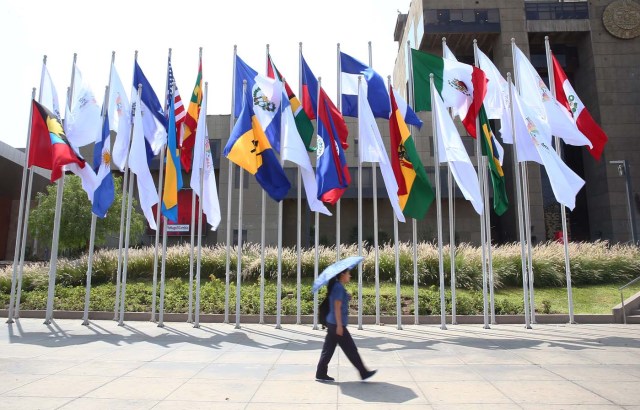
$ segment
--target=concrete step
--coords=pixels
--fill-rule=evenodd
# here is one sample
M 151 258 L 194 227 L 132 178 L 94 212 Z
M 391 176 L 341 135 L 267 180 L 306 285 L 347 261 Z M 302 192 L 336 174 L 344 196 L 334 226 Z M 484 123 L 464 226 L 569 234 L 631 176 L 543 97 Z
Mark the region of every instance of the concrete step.
M 640 314 L 635 314 L 637 315 L 631 315 L 626 317 L 627 324 L 640 324 Z

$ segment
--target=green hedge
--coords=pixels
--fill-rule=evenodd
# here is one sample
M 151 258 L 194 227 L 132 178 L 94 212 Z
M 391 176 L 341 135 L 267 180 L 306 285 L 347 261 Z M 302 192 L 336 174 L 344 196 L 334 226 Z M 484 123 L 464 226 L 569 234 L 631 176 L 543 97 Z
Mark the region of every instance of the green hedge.
M 588 285 L 625 282 L 640 275 L 640 248 L 632 245 L 618 244 L 613 245 L 603 241 L 588 243 L 570 243 L 570 249 L 572 281 L 574 285 Z M 536 287 L 563 286 L 565 282 L 564 249 L 563 244 L 548 242 L 533 247 L 533 267 Z M 520 245 L 516 243 L 492 247 L 495 288 L 522 285 Z M 460 244 L 456 250 L 456 287 L 467 289 L 481 289 L 481 249 L 467 244 Z M 417 245 L 418 268 L 418 278 L 420 286 L 438 286 L 438 247 L 431 243 L 421 243 Z M 129 249 L 127 279 L 131 282 L 153 280 L 153 248 Z M 62 259 L 58 261 L 56 283 L 63 286 L 80 286 L 86 284 L 87 254 L 77 259 Z M 98 250 L 94 255 L 92 284 L 115 282 L 118 250 Z M 202 248 L 202 278 L 213 277 L 225 282 L 226 249 L 223 245 Z M 187 280 L 189 272 L 189 248 L 186 244 L 167 248 L 165 277 Z M 27 263 L 24 268 L 23 290 L 47 289 L 48 281 L 48 263 Z M 245 280 L 259 279 L 261 268 L 260 245 L 249 244 L 242 249 L 242 275 Z M 388 245 L 379 248 L 379 276 L 381 282 L 395 282 L 395 247 Z M 414 280 L 413 257 L 413 246 L 409 243 L 401 243 L 399 247 L 401 280 L 403 284 L 412 285 Z M 284 248 L 282 252 L 282 278 L 293 279 L 297 278 L 297 251 L 293 248 Z M 315 249 L 304 249 L 301 258 L 301 276 L 312 279 L 314 272 Z M 277 248 L 269 247 L 265 249 L 265 277 L 273 279 L 277 276 Z M 364 250 L 363 277 L 365 282 L 373 282 L 375 277 L 374 252 L 370 247 Z M 318 251 L 319 257 L 319 272 L 335 260 L 335 248 L 321 246 Z M 9 266 L 0 271 L 0 292 L 8 295 L 13 269 Z M 235 282 L 237 249 L 233 248 L 230 253 L 230 280 Z M 447 246 L 443 249 L 445 280 L 449 286 L 449 250 Z M 343 257 L 357 254 L 357 247 L 353 245 L 343 246 L 341 250 Z

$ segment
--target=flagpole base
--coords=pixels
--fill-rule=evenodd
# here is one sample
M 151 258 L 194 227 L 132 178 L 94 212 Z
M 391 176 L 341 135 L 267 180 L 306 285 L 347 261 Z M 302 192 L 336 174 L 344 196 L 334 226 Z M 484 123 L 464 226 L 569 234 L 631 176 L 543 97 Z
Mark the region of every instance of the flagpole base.
M 157 327 L 162 328 L 164 328 L 164 323 L 159 323 L 158 322 Z
M 7 324 L 11 324 L 15 322 L 13 319 L 14 318 L 8 318 L 6 322 Z
M 241 329 L 241 328 L 240 324 L 236 324 L 234 328 L 235 329 Z
M 525 325 L 525 329 L 529 330 L 534 329 L 530 326 L 532 325 Z
M 89 324 L 90 324 L 88 319 L 85 319 L 82 323 L 83 326 L 89 326 Z
M 282 326 L 280 324 L 276 324 L 275 329 L 282 329 Z
M 358 330 L 363 330 L 363 327 L 361 323 L 359 326 L 358 324 Z
M 195 324 L 194 323 L 193 328 L 200 328 L 200 325 L 199 324 Z
M 312 329 L 313 330 L 319 330 L 319 329 L 318 325 L 314 325 Z
M 446 325 L 444 324 L 443 323 L 440 327 L 441 330 L 448 330 Z
M 490 325 L 489 324 L 485 324 L 483 327 L 483 329 L 491 329 Z

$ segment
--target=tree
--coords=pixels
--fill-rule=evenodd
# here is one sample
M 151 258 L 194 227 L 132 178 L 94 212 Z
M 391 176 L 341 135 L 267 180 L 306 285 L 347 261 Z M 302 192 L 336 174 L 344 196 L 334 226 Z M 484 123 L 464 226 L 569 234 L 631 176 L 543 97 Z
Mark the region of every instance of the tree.
M 90 201 L 82 187 L 80 178 L 74 175 L 66 175 L 64 181 L 64 189 L 59 238 L 58 242 L 60 250 L 75 251 L 83 251 L 88 250 L 90 238 L 90 230 L 92 214 Z M 31 235 L 51 247 L 57 191 L 57 184 L 48 185 L 46 193 L 37 193 L 38 206 L 30 212 L 29 230 Z M 120 206 L 122 198 L 122 177 L 114 177 L 115 199 L 105 218 L 97 218 L 95 241 L 96 246 L 104 245 L 108 236 L 119 234 L 120 226 Z M 130 237 L 133 243 L 137 242 L 144 230 L 144 217 L 136 208 L 138 202 L 134 200 L 130 231 Z

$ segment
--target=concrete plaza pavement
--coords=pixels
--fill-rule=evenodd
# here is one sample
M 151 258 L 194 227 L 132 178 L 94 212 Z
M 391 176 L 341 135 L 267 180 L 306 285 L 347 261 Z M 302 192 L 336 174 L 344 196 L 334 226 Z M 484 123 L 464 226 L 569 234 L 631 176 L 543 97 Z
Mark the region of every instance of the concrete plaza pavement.
M 362 331 L 350 324 L 350 329 L 366 365 L 379 371 L 370 381 L 361 382 L 357 373 L 338 348 L 328 373 L 337 379 L 335 383 L 320 383 L 313 379 L 325 332 L 315 329 L 310 325 L 284 325 L 280 330 L 272 325 L 247 324 L 236 330 L 233 324 L 207 323 L 196 329 L 187 323 L 166 323 L 163 329 L 150 322 L 126 322 L 122 328 L 112 321 L 91 321 L 90 326 L 82 326 L 80 320 L 57 319 L 50 325 L 44 325 L 42 319 L 23 319 L 0 326 L 0 409 L 386 409 L 395 408 L 418 409 L 640 409 L 640 325 L 597 324 L 535 325 L 529 331 L 522 325 L 493 325 L 491 329 L 483 329 L 481 325 L 449 325 L 447 331 L 432 325 L 405 325 L 402 331 L 393 326 L 366 325 Z

